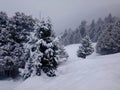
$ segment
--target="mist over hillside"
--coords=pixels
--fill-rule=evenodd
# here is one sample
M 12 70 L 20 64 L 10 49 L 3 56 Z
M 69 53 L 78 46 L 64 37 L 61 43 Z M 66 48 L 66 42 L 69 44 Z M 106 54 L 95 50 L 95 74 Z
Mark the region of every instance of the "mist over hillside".
M 120 43 L 120 0 L 0 0 L 0 90 L 120 90 Z

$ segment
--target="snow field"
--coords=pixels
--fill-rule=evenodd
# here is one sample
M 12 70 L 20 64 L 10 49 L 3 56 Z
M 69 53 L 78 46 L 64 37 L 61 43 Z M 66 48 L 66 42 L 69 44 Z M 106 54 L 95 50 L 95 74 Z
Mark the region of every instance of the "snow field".
M 77 50 L 79 45 L 77 44 L 73 45 L 70 45 L 66 47 L 66 51 L 67 51 L 70 57 L 69 57 L 68 61 L 59 67 L 57 71 L 57 77 L 50 78 L 44 75 L 43 75 L 40 77 L 33 77 L 28 79 L 21 84 L 16 88 L 13 90 L 120 90 L 120 84 L 119 86 L 120 80 L 120 71 L 119 73 L 120 67 L 120 53 L 116 54 L 110 55 L 101 56 L 94 53 L 90 56 L 86 57 L 88 58 L 86 59 L 77 58 L 76 53 Z

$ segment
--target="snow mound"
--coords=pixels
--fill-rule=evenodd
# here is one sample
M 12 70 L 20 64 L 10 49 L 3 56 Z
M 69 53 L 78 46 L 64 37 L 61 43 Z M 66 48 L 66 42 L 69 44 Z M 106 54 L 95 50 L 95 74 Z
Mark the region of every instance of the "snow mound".
M 43 75 L 40 77 L 32 77 L 26 80 L 16 88 L 13 90 L 120 90 L 120 53 L 116 54 L 101 56 L 94 53 L 90 56 L 87 57 L 87 59 L 82 59 L 77 57 L 76 54 L 77 49 L 78 51 L 79 44 L 73 44 L 75 45 L 70 45 L 66 47 L 66 50 L 70 57 L 69 56 L 68 62 L 67 62 L 59 67 L 57 73 L 57 77 L 50 78 L 44 75 Z

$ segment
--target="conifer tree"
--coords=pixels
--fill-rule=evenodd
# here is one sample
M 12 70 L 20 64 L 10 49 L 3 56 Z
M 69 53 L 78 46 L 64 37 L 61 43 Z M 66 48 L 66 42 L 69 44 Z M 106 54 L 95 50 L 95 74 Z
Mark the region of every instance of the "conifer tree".
M 81 47 L 80 45 L 78 52 L 77 50 L 77 56 L 83 58 L 87 58 L 85 57 L 93 53 L 94 51 L 94 50 L 91 43 L 90 39 L 87 35 L 86 37 L 82 39 L 81 43 Z
M 101 35 L 96 46 L 96 49 L 97 53 L 104 55 L 108 54 L 112 54 L 115 53 L 120 52 L 120 20 L 118 19 L 119 20 L 115 20 L 117 21 L 113 23 L 109 23 L 108 26 L 107 24 L 104 31 Z
M 34 31 L 31 35 L 31 37 L 27 45 L 26 44 L 26 48 L 29 53 L 30 57 L 29 57 L 27 62 L 26 63 L 25 68 L 22 70 L 21 71 L 24 78 L 25 79 L 31 76 L 35 76 L 35 75 L 39 76 L 41 75 L 41 71 L 43 71 L 47 76 L 51 77 L 56 76 L 55 71 L 57 67 L 58 63 L 58 47 L 55 43 L 54 41 L 55 37 L 52 29 L 52 25 L 48 19 L 48 21 L 44 21 L 44 20 L 36 24 L 36 28 L 35 33 Z

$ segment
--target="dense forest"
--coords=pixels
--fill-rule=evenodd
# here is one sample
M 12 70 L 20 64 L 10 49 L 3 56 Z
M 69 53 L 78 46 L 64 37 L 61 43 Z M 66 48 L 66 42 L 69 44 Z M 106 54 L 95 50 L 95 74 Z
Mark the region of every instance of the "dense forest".
M 24 13 L 16 12 L 14 16 L 10 17 L 4 12 L 0 12 L 0 78 L 2 79 L 8 77 L 12 77 L 14 78 L 18 76 L 22 76 L 25 79 L 31 76 L 38 75 L 36 76 L 40 76 L 42 71 L 43 72 L 46 73 L 47 76 L 51 77 L 55 76 L 55 71 L 59 64 L 60 63 L 63 61 L 68 57 L 65 51 L 64 50 L 64 45 L 63 47 L 60 43 L 59 45 L 59 39 L 56 38 L 54 31 L 52 28 L 52 25 L 50 20 L 49 19 L 45 20 L 41 20 L 41 21 L 31 16 L 25 15 Z

